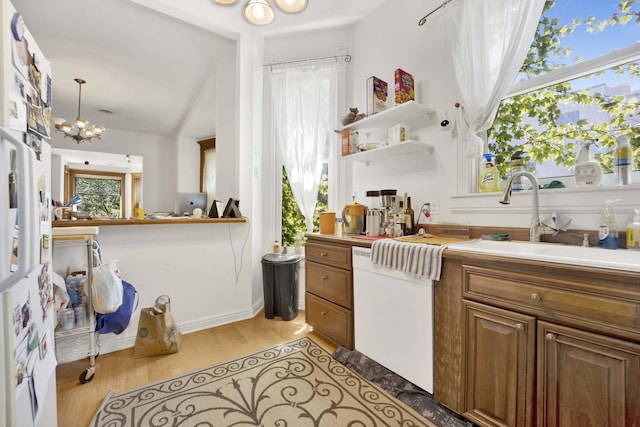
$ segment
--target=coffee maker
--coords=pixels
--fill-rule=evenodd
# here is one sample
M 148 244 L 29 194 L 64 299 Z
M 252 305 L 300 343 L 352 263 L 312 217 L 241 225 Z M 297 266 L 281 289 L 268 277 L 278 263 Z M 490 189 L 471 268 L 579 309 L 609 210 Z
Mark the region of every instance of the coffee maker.
M 368 203 L 366 214 L 366 221 L 365 234 L 368 236 L 377 236 L 382 235 L 385 230 L 381 228 L 383 221 L 384 213 L 380 206 L 380 191 L 378 190 L 366 191 Z
M 392 232 L 388 232 L 393 228 L 395 224 L 394 217 L 396 212 L 394 212 L 396 199 L 397 190 L 386 189 L 384 190 L 380 190 L 380 196 L 382 207 L 382 231 L 389 236 L 393 236 L 395 234 Z

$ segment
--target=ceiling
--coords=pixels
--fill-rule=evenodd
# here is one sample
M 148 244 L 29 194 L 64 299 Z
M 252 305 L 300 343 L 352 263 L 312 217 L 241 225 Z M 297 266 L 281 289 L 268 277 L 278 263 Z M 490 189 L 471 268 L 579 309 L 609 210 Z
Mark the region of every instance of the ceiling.
M 300 14 L 290 15 L 275 9 L 276 19 L 270 26 L 258 28 L 249 25 L 240 16 L 245 0 L 240 0 L 233 6 L 218 5 L 211 0 L 93 0 L 10 0 L 22 16 L 41 49 L 52 65 L 53 89 L 53 116 L 73 120 L 77 114 L 78 85 L 73 78 L 80 77 L 88 82 L 82 87 L 82 118 L 93 124 L 104 125 L 108 129 L 116 129 L 160 135 L 177 135 L 199 139 L 215 136 L 215 63 L 224 53 L 232 55 L 240 33 L 260 31 L 265 37 L 353 24 L 387 0 L 310 0 L 307 9 Z

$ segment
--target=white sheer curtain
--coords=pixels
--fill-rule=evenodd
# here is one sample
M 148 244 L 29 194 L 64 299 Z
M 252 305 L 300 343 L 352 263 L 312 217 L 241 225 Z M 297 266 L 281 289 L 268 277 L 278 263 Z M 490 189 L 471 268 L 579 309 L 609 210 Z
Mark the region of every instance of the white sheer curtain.
M 273 110 L 275 137 L 281 154 L 294 197 L 305 219 L 306 227 L 309 232 L 313 230 L 313 219 L 326 144 L 330 140 L 329 136 L 333 131 L 333 124 L 335 120 L 336 63 L 287 67 L 272 70 L 271 81 L 273 97 Z
M 457 0 L 447 7 L 447 25 L 453 29 L 450 44 L 462 108 L 458 109 L 457 125 L 458 133 L 468 157 L 481 156 L 484 143 L 476 134 L 490 128 L 502 98 L 520 70 L 533 39 L 546 0 Z
M 204 153 L 203 178 L 203 188 L 207 195 L 207 210 L 206 215 L 208 213 L 214 200 L 216 187 L 216 153 L 215 148 L 207 149 Z

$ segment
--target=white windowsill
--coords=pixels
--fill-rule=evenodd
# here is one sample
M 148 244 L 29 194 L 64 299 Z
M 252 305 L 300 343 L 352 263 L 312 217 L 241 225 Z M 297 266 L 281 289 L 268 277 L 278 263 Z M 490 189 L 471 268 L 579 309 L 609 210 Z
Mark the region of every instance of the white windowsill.
M 576 187 L 539 190 L 540 210 L 551 209 L 558 210 L 568 213 L 601 213 L 603 204 L 607 200 L 621 199 L 615 205 L 617 211 L 621 213 L 633 213 L 633 209 L 640 209 L 640 184 L 632 184 L 634 185 L 622 186 Z M 498 202 L 502 192 L 465 194 L 450 196 L 452 213 L 464 214 L 481 212 L 485 213 L 528 212 L 531 208 L 531 189 L 512 193 L 512 205 L 503 205 Z

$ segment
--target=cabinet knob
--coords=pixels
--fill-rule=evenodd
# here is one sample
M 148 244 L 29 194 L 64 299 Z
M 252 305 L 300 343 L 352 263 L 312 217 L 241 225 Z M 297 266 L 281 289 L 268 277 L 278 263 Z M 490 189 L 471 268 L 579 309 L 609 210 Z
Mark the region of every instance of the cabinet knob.
M 327 257 L 328 255 L 328 253 L 326 252 L 321 252 L 320 255 L 322 257 Z
M 323 276 L 320 276 L 321 280 L 327 280 L 328 278 L 329 277 L 325 275 L 321 275 Z
M 325 310 L 324 310 L 320 312 L 321 316 L 325 316 L 329 313 Z
M 515 329 L 520 332 L 521 332 L 525 331 L 525 327 L 522 323 L 518 323 L 515 325 Z
M 555 334 L 551 333 L 547 333 L 545 336 L 546 340 L 550 342 L 556 342 L 557 340 L 557 338 Z
M 542 298 L 541 297 L 540 295 L 536 293 L 532 293 L 530 299 L 537 302 L 540 302 Z

